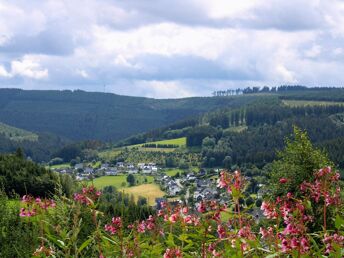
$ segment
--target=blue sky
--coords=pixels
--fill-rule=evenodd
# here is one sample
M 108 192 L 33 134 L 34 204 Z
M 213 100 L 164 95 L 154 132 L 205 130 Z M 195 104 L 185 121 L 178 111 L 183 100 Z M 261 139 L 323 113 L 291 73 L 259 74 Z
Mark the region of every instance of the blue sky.
M 13 87 L 27 89 L 81 89 L 89 91 L 105 91 L 120 94 L 164 98 L 210 95 L 213 90 L 251 86 L 290 84 L 300 84 L 312 86 L 343 86 L 344 76 L 344 1 L 340 0 L 200 0 L 79 0 L 42 1 L 38 0 L 0 0 L 0 87 Z

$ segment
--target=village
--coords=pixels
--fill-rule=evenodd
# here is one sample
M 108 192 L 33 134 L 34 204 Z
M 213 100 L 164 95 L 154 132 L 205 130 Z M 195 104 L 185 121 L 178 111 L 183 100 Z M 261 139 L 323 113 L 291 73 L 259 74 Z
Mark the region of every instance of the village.
M 97 168 L 93 168 L 90 164 L 79 163 L 70 168 L 57 168 L 52 170 L 62 174 L 69 174 L 74 175 L 77 181 L 87 181 L 106 176 L 121 176 L 126 175 L 149 176 L 154 178 L 154 183 L 159 186 L 161 190 L 165 193 L 165 196 L 156 198 L 155 203 L 155 207 L 160 207 L 161 202 L 185 203 L 191 207 L 197 208 L 201 202 L 208 201 L 216 201 L 221 204 L 225 205 L 229 205 L 229 198 L 227 193 L 218 187 L 218 181 L 220 169 L 209 169 L 201 168 L 197 171 L 189 169 L 183 170 L 172 175 L 168 175 L 169 168 L 160 168 L 153 162 L 136 164 L 123 162 L 117 162 L 116 164 L 102 163 Z M 259 189 L 255 199 L 260 199 L 264 195 L 262 184 L 258 185 Z M 260 209 L 252 209 L 256 216 L 261 217 Z M 250 181 L 251 177 L 245 177 L 245 180 Z

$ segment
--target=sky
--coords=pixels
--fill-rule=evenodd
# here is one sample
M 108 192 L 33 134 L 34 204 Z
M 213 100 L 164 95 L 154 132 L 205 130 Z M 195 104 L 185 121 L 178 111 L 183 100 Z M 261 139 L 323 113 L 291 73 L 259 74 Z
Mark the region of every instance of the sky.
M 79 89 L 87 91 L 104 91 L 123 95 L 140 96 L 159 98 L 176 98 L 211 95 L 212 91 L 251 86 L 276 86 L 284 84 L 299 84 L 309 86 L 343 86 L 344 78 L 344 0 L 157 0 L 7 0 L 0 0 L 0 88 L 47 89 Z

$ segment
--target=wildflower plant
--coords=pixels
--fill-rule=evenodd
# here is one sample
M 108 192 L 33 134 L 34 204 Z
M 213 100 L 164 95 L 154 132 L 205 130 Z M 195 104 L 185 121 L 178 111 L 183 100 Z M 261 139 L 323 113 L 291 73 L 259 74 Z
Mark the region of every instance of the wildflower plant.
M 50 217 L 48 226 L 44 233 L 42 246 L 37 249 L 35 254 L 42 254 L 42 257 L 155 257 L 268 257 L 319 257 L 323 256 L 334 257 L 343 257 L 343 206 L 340 194 L 339 175 L 328 166 L 314 173 L 314 181 L 304 182 L 299 186 L 301 194 L 297 196 L 290 192 L 273 200 L 265 200 L 261 206 L 264 217 L 258 226 L 255 220 L 246 207 L 240 203 L 246 184 L 245 178 L 241 175 L 240 171 L 230 172 L 222 171 L 217 186 L 230 196 L 230 203 L 220 203 L 215 200 L 199 202 L 196 207 L 189 207 L 184 204 L 173 205 L 168 203 L 162 203 L 160 210 L 144 219 L 129 223 L 121 216 L 116 216 L 107 221 L 97 210 L 97 203 L 101 194 L 92 186 L 83 188 L 81 192 L 75 194 L 73 200 L 66 199 L 58 201 L 55 209 L 57 214 L 68 214 L 69 222 L 61 223 L 63 227 L 59 229 L 58 221 Z M 87 231 L 88 235 L 80 242 L 82 225 L 91 222 L 92 230 Z M 285 184 L 289 182 L 289 178 L 285 177 L 280 179 L 280 184 Z M 88 222 L 81 215 L 88 212 L 90 218 Z M 321 210 L 321 227 L 316 224 Z M 34 200 L 24 197 L 28 204 Z M 51 204 L 34 204 L 43 207 Z M 32 208 L 24 211 L 32 213 Z

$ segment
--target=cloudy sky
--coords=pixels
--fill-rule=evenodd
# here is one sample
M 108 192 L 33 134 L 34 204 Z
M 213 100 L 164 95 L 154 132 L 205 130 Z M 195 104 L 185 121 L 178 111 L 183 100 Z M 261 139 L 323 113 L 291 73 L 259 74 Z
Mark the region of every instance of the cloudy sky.
M 145 96 L 159 98 L 210 95 L 213 90 L 250 86 L 290 84 L 301 84 L 311 86 L 342 86 L 344 81 L 344 0 L 157 0 L 7 0 L 0 0 L 0 87 L 12 87 L 28 89 L 81 89 L 89 91 L 105 91 L 126 95 Z

